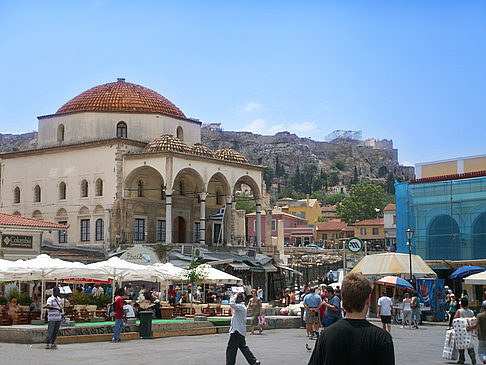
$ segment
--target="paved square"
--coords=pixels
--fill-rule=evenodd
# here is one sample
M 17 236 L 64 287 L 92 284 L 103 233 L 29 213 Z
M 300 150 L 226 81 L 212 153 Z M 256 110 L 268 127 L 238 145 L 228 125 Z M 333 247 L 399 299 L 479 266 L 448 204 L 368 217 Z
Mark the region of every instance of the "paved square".
M 224 364 L 225 360 L 225 350 L 228 338 L 227 334 L 177 337 L 149 340 L 129 341 L 118 343 L 96 343 L 59 345 L 58 350 L 45 350 L 41 344 L 30 345 L 10 344 L 0 344 L 1 365 L 20 364 L 25 365 L 29 364 L 40 365 L 45 364 L 68 363 L 72 365 L 103 364 L 168 364 L 197 365 Z M 267 330 L 261 335 L 247 336 L 247 342 L 250 348 L 261 361 L 263 365 L 307 364 L 311 353 L 304 348 L 306 343 L 313 347 L 315 342 L 306 338 L 304 329 Z M 423 326 L 418 330 L 402 329 L 395 325 L 392 330 L 395 345 L 396 363 L 401 365 L 418 364 L 442 364 L 453 363 L 441 359 L 446 326 Z M 247 363 L 239 351 L 236 364 L 243 365 Z

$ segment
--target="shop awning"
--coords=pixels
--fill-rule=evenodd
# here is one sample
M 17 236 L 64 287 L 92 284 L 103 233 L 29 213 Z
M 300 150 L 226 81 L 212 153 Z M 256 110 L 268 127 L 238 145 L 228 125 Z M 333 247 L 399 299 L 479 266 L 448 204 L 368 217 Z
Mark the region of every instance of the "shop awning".
M 263 268 L 265 272 L 275 272 L 279 271 L 277 269 L 272 263 L 269 262 L 267 263 L 263 265 L 262 264 L 262 269 Z
M 247 265 L 247 264 L 240 262 L 233 262 L 231 263 L 228 264 L 234 269 L 237 270 L 250 270 L 250 266 Z
M 275 264 L 275 266 L 283 270 L 290 271 L 298 275 L 303 276 L 303 273 L 300 272 L 294 269 L 284 265 L 280 264 Z

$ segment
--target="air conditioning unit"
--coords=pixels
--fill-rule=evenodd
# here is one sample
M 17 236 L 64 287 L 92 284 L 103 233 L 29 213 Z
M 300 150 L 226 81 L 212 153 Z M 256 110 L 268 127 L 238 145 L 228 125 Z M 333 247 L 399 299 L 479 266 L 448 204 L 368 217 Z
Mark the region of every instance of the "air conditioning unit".
M 254 249 L 249 249 L 247 252 L 247 256 L 251 258 L 256 258 L 257 251 Z
M 194 248 L 194 253 L 195 257 L 200 258 L 204 255 L 203 254 L 200 249 L 201 248 Z
M 188 245 L 182 245 L 181 253 L 184 255 L 191 256 L 192 254 L 192 246 Z

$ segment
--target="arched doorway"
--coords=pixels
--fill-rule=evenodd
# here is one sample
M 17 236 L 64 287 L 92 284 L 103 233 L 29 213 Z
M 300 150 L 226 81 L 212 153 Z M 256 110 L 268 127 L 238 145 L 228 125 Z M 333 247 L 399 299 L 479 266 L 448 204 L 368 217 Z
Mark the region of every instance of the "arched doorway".
M 179 216 L 175 218 L 174 223 L 174 242 L 177 243 L 185 243 L 185 237 L 186 223 L 183 217 Z
M 443 214 L 435 217 L 429 226 L 427 237 L 427 259 L 444 259 L 455 260 L 460 259 L 460 231 L 457 223 L 451 216 Z
M 482 212 L 479 216 L 475 221 L 473 225 L 473 245 L 474 249 L 473 256 L 478 259 L 486 258 L 486 212 Z

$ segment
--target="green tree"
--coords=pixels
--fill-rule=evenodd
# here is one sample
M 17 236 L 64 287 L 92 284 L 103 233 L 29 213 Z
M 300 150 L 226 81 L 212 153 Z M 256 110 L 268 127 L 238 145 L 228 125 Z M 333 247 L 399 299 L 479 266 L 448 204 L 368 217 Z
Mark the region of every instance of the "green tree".
M 348 196 L 341 203 L 337 205 L 337 217 L 349 224 L 366 219 L 375 219 L 383 210 L 387 203 L 385 192 L 382 186 L 369 182 L 365 182 L 354 185 L 351 189 Z
M 315 178 L 315 175 L 317 171 L 317 166 L 314 164 L 309 164 L 304 166 L 303 177 L 303 189 L 304 193 L 308 194 L 312 194 L 313 182 Z
M 202 266 L 197 263 L 197 259 L 194 254 L 194 248 L 191 254 L 191 262 L 188 268 L 182 270 L 182 278 L 187 282 L 191 284 L 192 293 L 192 297 L 194 297 L 194 290 L 197 286 L 198 283 L 202 283 L 207 277 L 207 272 L 204 266 Z M 192 315 L 193 300 L 191 300 L 191 313 Z
M 339 170 L 343 171 L 345 168 L 345 161 L 343 160 L 336 160 L 334 164 L 334 167 Z
M 321 216 L 320 216 L 318 217 L 317 217 L 315 221 L 316 223 L 319 222 L 328 222 L 329 219 L 325 217 Z
M 245 210 L 246 214 L 248 214 L 256 211 L 256 204 L 254 199 L 247 194 L 237 194 L 235 197 L 235 208 L 238 210 Z
M 268 167 L 264 170 L 263 177 L 263 178 L 265 182 L 267 191 L 269 191 L 274 177 L 274 170 L 272 167 Z
M 292 177 L 292 184 L 295 190 L 301 192 L 302 190 L 302 184 L 303 180 L 302 176 L 300 172 L 299 166 L 297 164 L 295 176 L 294 174 Z
M 329 186 L 333 186 L 338 185 L 339 181 L 339 173 L 334 171 L 335 172 L 331 172 L 329 176 Z
M 322 206 L 328 203 L 327 202 L 328 197 L 325 191 L 321 190 L 316 190 L 311 194 L 311 198 L 316 199 L 320 202 Z
M 326 200 L 326 204 L 333 205 L 340 203 L 348 196 L 345 194 L 337 193 L 339 194 L 333 194 L 328 196 Z

